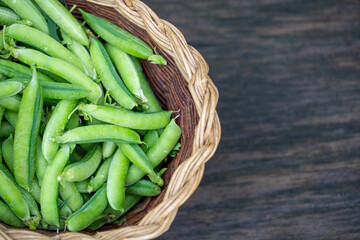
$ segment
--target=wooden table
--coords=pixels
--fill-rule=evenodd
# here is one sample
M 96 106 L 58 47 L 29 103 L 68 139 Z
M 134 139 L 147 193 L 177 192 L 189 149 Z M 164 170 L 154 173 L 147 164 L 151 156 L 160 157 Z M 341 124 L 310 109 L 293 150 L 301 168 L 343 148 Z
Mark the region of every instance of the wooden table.
M 320 0 L 181 0 L 152 0 L 145 2 L 161 17 L 173 23 L 183 32 L 189 43 L 201 52 L 210 65 L 210 75 L 221 92 L 218 110 L 222 124 L 222 141 L 216 154 L 207 165 L 203 181 L 195 193 L 180 210 L 170 230 L 159 239 L 304 239 L 360 239 L 360 40 L 360 2 L 355 0 L 340 1 Z

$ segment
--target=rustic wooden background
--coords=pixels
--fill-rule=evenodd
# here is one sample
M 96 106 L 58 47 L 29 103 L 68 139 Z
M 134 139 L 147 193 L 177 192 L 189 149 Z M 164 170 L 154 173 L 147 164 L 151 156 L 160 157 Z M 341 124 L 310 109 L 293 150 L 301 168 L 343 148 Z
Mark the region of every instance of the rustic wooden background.
M 216 154 L 207 165 L 203 181 L 197 191 L 180 210 L 170 230 L 158 239 L 205 239 L 209 240 L 230 239 L 360 239 L 360 40 L 360 1 L 302 0 L 147 0 L 147 4 L 161 17 L 173 23 L 183 32 L 189 43 L 201 52 L 210 65 L 210 75 L 221 92 L 218 110 L 222 124 L 222 141 Z

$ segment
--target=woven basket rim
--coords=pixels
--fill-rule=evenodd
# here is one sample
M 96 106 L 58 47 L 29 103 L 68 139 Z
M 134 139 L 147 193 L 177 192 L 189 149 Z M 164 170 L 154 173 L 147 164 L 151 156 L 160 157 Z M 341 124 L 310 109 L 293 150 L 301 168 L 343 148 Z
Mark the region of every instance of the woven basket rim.
M 159 236 L 168 230 L 176 215 L 179 208 L 193 193 L 199 185 L 204 173 L 205 164 L 214 154 L 218 146 L 220 140 L 221 132 L 220 122 L 216 110 L 218 99 L 218 91 L 208 74 L 209 68 L 205 60 L 199 52 L 187 43 L 182 33 L 174 26 L 170 23 L 161 19 L 145 4 L 139 0 L 84 0 L 96 4 L 113 8 L 120 14 L 139 27 L 145 30 L 156 44 L 169 55 L 173 58 L 177 67 L 188 84 L 188 88 L 195 102 L 197 112 L 199 117 L 199 121 L 195 131 L 192 154 L 178 167 L 172 176 L 170 181 L 163 201 L 153 209 L 149 211 L 137 225 L 119 228 L 106 231 L 97 232 L 95 236 L 90 236 L 83 233 L 69 232 L 61 233 L 53 237 L 43 235 L 38 232 L 25 231 L 21 229 L 12 228 L 8 228 L 0 223 L 0 238 L 7 239 L 64 239 L 68 240 L 73 239 L 152 239 Z

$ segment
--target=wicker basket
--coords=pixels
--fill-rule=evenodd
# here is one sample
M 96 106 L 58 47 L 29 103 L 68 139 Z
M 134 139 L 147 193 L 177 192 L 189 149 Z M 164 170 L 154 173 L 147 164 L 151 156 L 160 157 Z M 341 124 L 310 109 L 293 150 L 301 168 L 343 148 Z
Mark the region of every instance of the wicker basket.
M 127 221 L 122 226 L 105 226 L 97 232 L 85 231 L 75 233 L 69 232 L 62 232 L 58 234 L 44 231 L 32 231 L 25 229 L 13 228 L 0 223 L 0 239 L 67 239 L 153 239 L 168 230 L 177 213 L 178 208 L 188 199 L 198 186 L 204 173 L 205 164 L 215 152 L 220 139 L 220 124 L 216 110 L 218 92 L 208 75 L 208 65 L 200 54 L 192 47 L 188 45 L 181 32 L 171 24 L 161 19 L 147 6 L 139 0 L 67 0 L 69 7 L 75 4 L 86 11 L 109 20 L 134 34 L 144 40 L 169 61 L 166 66 L 153 65 L 143 61 L 144 70 L 155 93 L 165 109 L 180 110 L 181 114 L 177 121 L 183 131 L 181 141 L 182 147 L 177 157 L 167 163 L 168 170 L 164 175 L 164 190 L 160 196 L 150 199 L 146 199 L 134 210 L 125 216 Z M 77 18 L 81 19 L 79 12 L 73 11 Z

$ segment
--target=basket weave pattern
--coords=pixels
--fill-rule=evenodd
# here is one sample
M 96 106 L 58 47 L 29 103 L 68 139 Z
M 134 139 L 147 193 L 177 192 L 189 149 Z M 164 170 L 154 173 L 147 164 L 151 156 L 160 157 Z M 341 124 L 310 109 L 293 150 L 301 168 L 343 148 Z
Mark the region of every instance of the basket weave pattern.
M 199 185 L 204 172 L 205 164 L 215 152 L 219 142 L 221 132 L 219 119 L 216 110 L 218 98 L 218 92 L 208 74 L 209 69 L 207 64 L 199 52 L 192 47 L 188 45 L 183 35 L 178 29 L 168 22 L 159 18 L 151 9 L 139 0 L 67 0 L 68 6 L 75 4 L 85 10 L 107 19 L 117 24 L 141 38 L 157 50 L 168 62 L 167 66 L 152 65 L 143 60 L 142 62 L 145 72 L 156 95 L 166 109 L 180 110 L 180 116 L 177 121 L 183 131 L 181 139 L 182 148 L 177 157 L 167 164 L 168 170 L 164 176 L 165 185 L 164 190 L 160 196 L 143 202 L 144 208 L 127 215 L 127 222 L 120 227 L 116 226 L 105 227 L 97 232 L 84 231 L 79 233 L 65 232 L 57 234 L 41 231 L 35 231 L 13 228 L 0 224 L 0 239 L 47 239 L 61 239 L 65 240 L 80 239 L 153 239 L 168 230 L 177 213 L 178 208 L 189 198 Z M 81 18 L 77 11 L 73 12 L 77 17 Z

